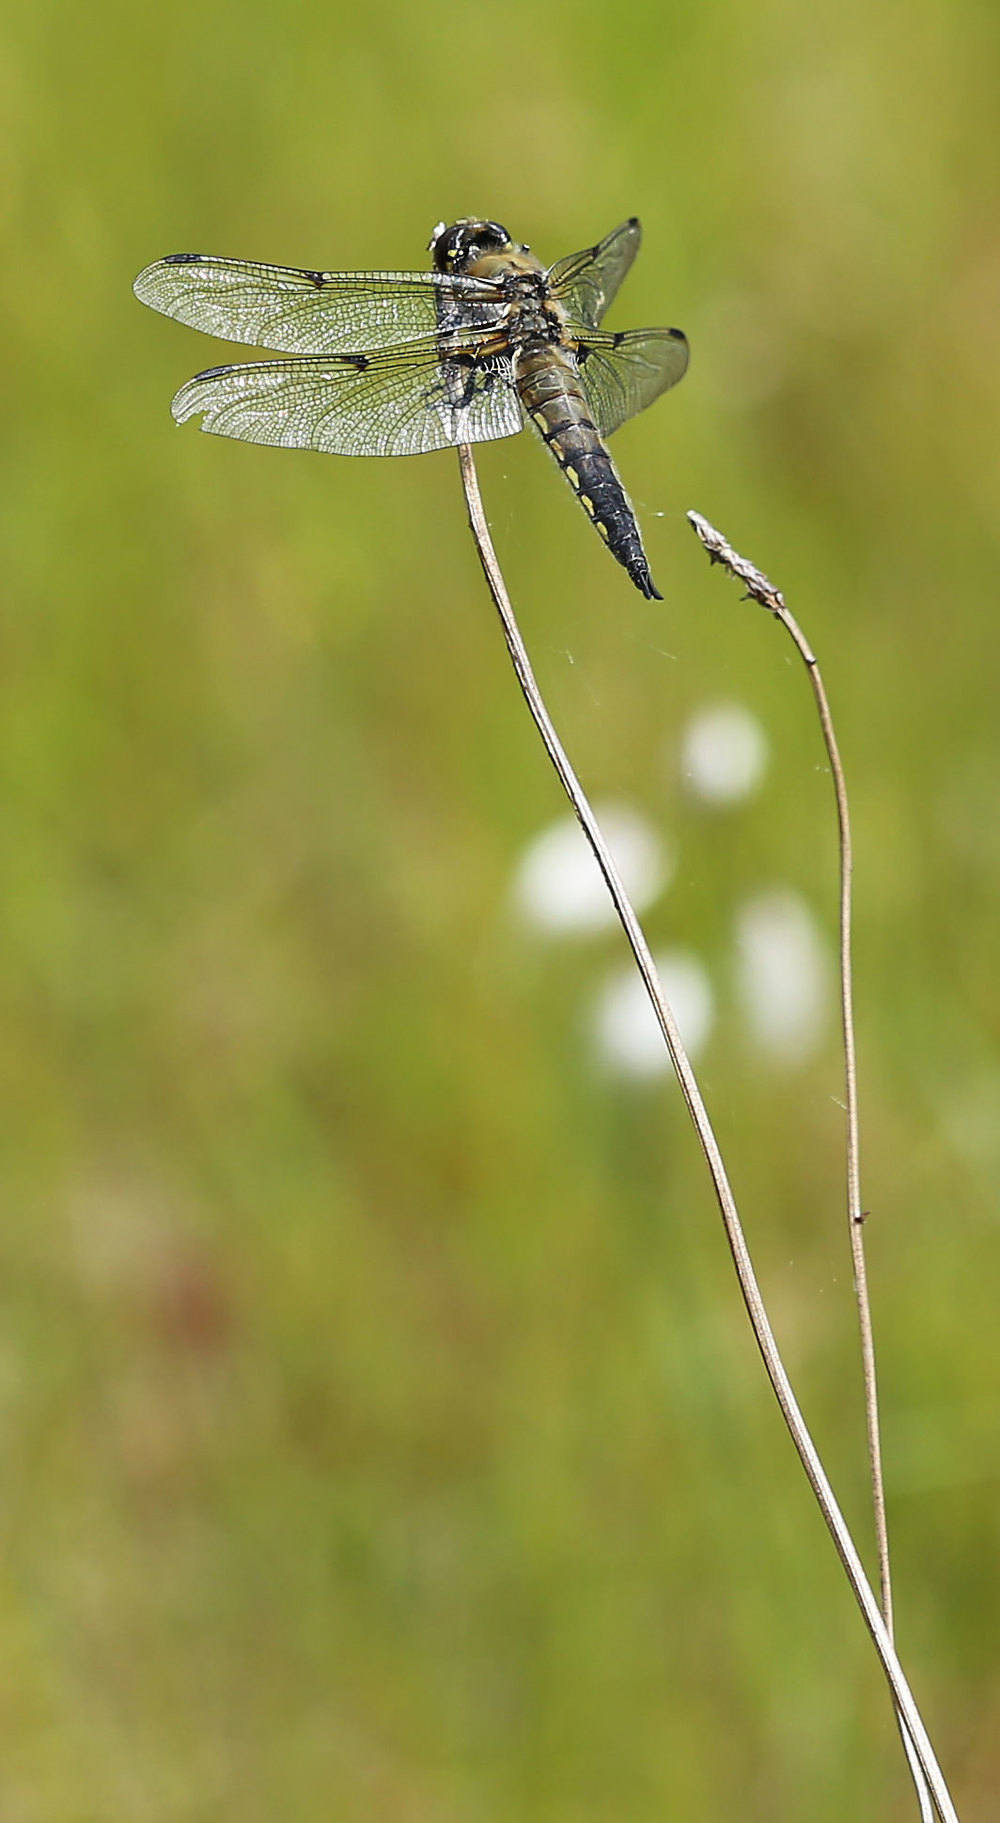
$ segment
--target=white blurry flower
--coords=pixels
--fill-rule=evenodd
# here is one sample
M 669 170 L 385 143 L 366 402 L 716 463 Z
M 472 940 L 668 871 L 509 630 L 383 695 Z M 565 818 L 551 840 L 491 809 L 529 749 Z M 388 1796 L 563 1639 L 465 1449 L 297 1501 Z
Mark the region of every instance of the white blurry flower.
M 809 908 L 797 894 L 787 889 L 775 889 L 747 901 L 738 915 L 736 931 L 738 989 L 751 1036 L 762 1051 L 782 1062 L 800 1062 L 814 1049 L 821 1036 L 830 1007 L 831 969 L 827 945 Z
M 658 1077 L 671 1069 L 670 1058 L 656 1017 L 638 972 L 630 965 L 617 970 L 608 978 L 593 1010 L 592 1035 L 600 1063 L 617 1075 L 634 1079 Z M 709 1035 L 714 1015 L 713 992 L 705 970 L 695 956 L 680 950 L 657 955 L 654 959 L 685 1046 L 692 1058 L 699 1052 Z
M 550 935 L 598 932 L 618 922 L 607 889 L 587 842 L 575 818 L 569 816 L 548 826 L 529 842 L 517 866 L 514 883 L 514 902 L 526 923 Z M 633 905 L 638 912 L 649 906 L 667 886 L 673 868 L 664 842 L 650 823 L 634 809 L 621 803 L 595 806 L 598 820 Z
M 768 744 L 762 725 L 750 711 L 738 704 L 718 704 L 702 710 L 689 721 L 682 739 L 682 768 L 686 783 L 693 794 L 712 804 L 727 806 L 751 795 L 761 782 L 768 760 Z

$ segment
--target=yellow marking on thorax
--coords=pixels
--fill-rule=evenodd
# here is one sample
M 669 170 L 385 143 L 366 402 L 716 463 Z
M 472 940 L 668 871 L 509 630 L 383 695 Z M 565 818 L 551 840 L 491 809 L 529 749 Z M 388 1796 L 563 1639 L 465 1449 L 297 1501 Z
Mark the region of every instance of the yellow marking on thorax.
M 544 273 L 545 267 L 537 257 L 518 249 L 512 243 L 510 249 L 499 253 L 488 253 L 469 263 L 464 270 L 468 276 L 490 279 L 502 278 L 511 275 L 515 276 Z

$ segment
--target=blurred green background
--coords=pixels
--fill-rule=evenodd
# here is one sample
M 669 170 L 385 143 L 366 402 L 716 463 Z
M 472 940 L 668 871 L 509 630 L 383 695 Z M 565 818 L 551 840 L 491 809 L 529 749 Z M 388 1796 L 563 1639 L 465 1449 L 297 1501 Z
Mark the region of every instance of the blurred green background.
M 483 449 L 479 468 L 499 548 L 553 709 L 589 787 L 639 805 L 674 845 L 677 877 L 648 920 L 655 942 L 694 950 L 714 981 L 719 1015 L 701 1067 L 783 1345 L 849 1516 L 869 1550 L 859 1377 L 843 1206 L 836 1028 L 802 1068 L 769 1065 L 747 1039 L 731 987 L 734 918 L 747 896 L 777 883 L 799 892 L 834 936 L 835 855 L 829 789 L 805 681 L 776 628 L 706 562 L 682 516 L 697 507 L 776 577 L 822 656 L 850 774 L 857 835 L 857 966 L 870 1259 L 881 1362 L 901 1648 L 965 1820 L 994 1815 L 1000 1779 L 997 1166 L 1000 1159 L 998 724 L 998 14 L 975 0 L 871 6 L 565 4 L 135 5 L 9 0 L 1 27 L 4 380 L 2 423 L 3 1218 L 0 1233 L 0 1710 L 3 1823 L 331 1819 L 341 1823 L 635 1823 L 915 1815 L 879 1673 L 757 1366 L 705 1175 L 672 1086 L 619 1083 L 595 1066 L 580 1025 L 619 939 L 543 945 L 509 915 L 517 858 L 562 806 L 515 690 L 465 526 L 455 458 L 363 463 L 247 447 L 174 429 L 167 408 L 176 385 L 226 352 L 137 305 L 130 280 L 157 255 L 191 248 L 315 267 L 421 267 L 434 222 L 483 211 L 552 260 L 638 212 L 646 242 L 611 324 L 680 323 L 693 342 L 686 382 L 615 440 L 665 602 L 641 600 L 529 436 Z M 716 699 L 742 702 L 767 728 L 773 764 L 753 804 L 712 815 L 684 794 L 675 755 L 686 718 Z

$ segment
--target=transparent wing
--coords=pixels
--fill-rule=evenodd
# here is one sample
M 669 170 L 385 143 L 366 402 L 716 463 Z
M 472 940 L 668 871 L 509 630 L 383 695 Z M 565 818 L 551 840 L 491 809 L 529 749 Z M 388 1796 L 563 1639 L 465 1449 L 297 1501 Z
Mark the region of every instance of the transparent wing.
M 689 353 L 686 337 L 677 329 L 657 328 L 613 334 L 594 332 L 579 341 L 576 357 L 585 391 L 590 404 L 595 425 L 603 436 L 610 435 L 625 421 L 641 411 L 682 378 L 688 365 Z
M 637 218 L 631 218 L 615 229 L 594 247 L 565 257 L 551 268 L 547 276 L 552 293 L 565 306 L 571 322 L 583 327 L 596 328 L 633 262 L 641 241 L 641 227 Z
M 185 254 L 170 256 L 147 267 L 133 283 L 139 299 L 169 317 L 221 338 L 298 354 L 353 351 L 362 348 L 388 349 L 433 333 L 439 322 L 439 303 L 453 304 L 480 326 L 498 320 L 502 306 L 500 288 L 493 281 L 438 274 L 314 272 L 226 258 Z
M 302 448 L 346 455 L 414 455 L 461 443 L 492 440 L 515 434 L 524 425 L 509 359 L 500 351 L 442 359 L 436 341 L 421 348 L 405 347 L 371 355 L 321 356 L 219 367 L 197 375 L 178 391 L 171 408 L 178 423 L 200 412 L 204 431 L 256 443 Z

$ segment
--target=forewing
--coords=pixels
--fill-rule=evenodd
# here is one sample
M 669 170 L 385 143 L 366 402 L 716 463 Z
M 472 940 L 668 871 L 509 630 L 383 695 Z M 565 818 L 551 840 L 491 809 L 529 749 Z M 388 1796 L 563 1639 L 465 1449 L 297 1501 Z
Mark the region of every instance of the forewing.
M 499 352 L 442 361 L 435 341 L 421 348 L 403 347 L 373 355 L 308 357 L 214 368 L 192 378 L 176 395 L 172 408 L 178 423 L 200 412 L 204 431 L 256 443 L 308 449 L 344 455 L 392 456 L 418 454 L 461 443 L 492 440 L 515 434 L 524 424 L 509 360 Z
M 677 329 L 659 328 L 614 334 L 596 333 L 579 340 L 576 357 L 595 425 L 603 436 L 610 436 L 623 422 L 640 412 L 682 378 L 688 364 L 689 352 L 686 337 Z
M 556 263 L 547 274 L 550 289 L 566 309 L 571 322 L 584 327 L 596 328 L 633 262 L 641 241 L 641 227 L 637 218 L 630 218 L 611 232 L 596 246 L 568 256 Z
M 482 325 L 501 313 L 499 289 L 492 281 L 438 274 L 313 272 L 227 258 L 184 254 L 171 256 L 148 266 L 137 278 L 133 287 L 140 300 L 168 316 L 220 338 L 297 354 L 387 349 L 431 335 L 439 325 L 439 303 L 457 307 Z

